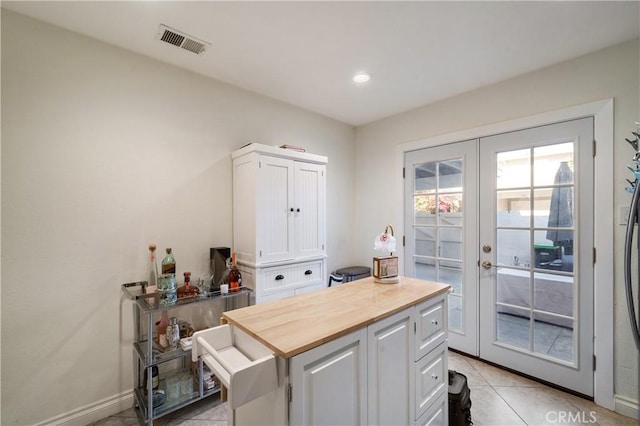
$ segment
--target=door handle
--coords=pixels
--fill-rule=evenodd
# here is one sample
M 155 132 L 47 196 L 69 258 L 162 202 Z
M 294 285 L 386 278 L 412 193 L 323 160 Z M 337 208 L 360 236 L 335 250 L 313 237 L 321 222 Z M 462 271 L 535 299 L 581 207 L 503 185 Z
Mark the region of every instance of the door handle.
M 484 269 L 489 269 L 493 266 L 491 262 L 486 260 L 482 262 L 481 265 Z

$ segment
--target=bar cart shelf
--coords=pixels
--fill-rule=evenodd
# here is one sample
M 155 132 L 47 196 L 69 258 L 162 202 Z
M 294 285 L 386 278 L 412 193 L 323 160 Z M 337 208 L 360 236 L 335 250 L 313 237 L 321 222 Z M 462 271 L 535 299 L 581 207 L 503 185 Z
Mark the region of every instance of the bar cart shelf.
M 191 365 L 191 349 L 170 349 L 162 348 L 158 343 L 155 331 L 154 314 L 157 320 L 164 310 L 169 311 L 180 307 L 207 304 L 222 303 L 224 311 L 250 305 L 252 298 L 250 289 L 244 288 L 225 294 L 214 292 L 207 296 L 188 299 L 179 299 L 174 305 L 161 305 L 158 293 L 144 293 L 147 282 L 134 282 L 121 285 L 123 294 L 133 302 L 134 316 L 134 341 L 133 345 L 135 386 L 134 391 L 136 406 L 143 421 L 151 426 L 154 420 L 197 401 L 220 392 L 219 385 L 209 389 L 205 388 L 203 360 L 199 360 L 196 367 Z M 163 402 L 154 404 L 152 386 L 152 368 L 161 366 L 159 377 L 159 389 L 165 391 Z M 179 379 L 187 376 L 187 386 L 181 388 L 178 396 L 167 398 L 170 382 L 174 385 Z

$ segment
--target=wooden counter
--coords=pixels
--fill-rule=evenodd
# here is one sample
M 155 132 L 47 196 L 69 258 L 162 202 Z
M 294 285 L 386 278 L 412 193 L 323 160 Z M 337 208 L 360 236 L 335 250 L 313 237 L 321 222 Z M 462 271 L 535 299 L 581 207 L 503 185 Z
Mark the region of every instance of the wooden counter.
M 450 286 L 442 284 L 410 278 L 402 277 L 399 284 L 376 284 L 372 277 L 309 293 L 226 312 L 222 315 L 229 323 L 244 331 L 271 349 L 279 356 L 289 358 L 368 325 L 402 310 L 417 304 L 433 296 L 446 292 Z

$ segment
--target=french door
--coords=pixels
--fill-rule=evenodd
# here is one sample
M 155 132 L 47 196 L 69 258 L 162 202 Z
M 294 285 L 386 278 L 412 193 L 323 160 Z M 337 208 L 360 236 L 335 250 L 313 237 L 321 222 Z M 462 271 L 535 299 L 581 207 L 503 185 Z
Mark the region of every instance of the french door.
M 406 153 L 405 166 L 408 171 L 405 185 L 406 219 L 405 272 L 409 275 L 450 284 L 452 288 L 449 298 L 450 347 L 585 394 L 593 395 L 593 162 L 592 154 L 593 118 L 585 118 Z
M 410 243 L 405 246 L 405 273 L 417 278 L 449 284 L 451 288 L 448 297 L 449 346 L 474 355 L 478 355 L 477 341 L 478 337 L 477 304 L 477 199 L 477 140 L 470 140 L 407 153 L 405 159 L 406 182 L 405 187 L 406 213 L 405 222 L 407 229 L 405 233 Z

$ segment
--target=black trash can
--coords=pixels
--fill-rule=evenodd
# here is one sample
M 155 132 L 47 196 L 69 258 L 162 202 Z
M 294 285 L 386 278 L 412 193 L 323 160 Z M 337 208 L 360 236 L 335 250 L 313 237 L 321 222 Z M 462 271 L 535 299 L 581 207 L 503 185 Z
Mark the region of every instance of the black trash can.
M 470 390 L 467 381 L 467 377 L 463 374 L 453 370 L 448 370 L 448 384 L 449 426 L 468 426 L 473 425 L 471 418 L 471 405 Z

